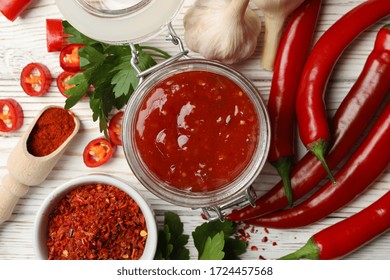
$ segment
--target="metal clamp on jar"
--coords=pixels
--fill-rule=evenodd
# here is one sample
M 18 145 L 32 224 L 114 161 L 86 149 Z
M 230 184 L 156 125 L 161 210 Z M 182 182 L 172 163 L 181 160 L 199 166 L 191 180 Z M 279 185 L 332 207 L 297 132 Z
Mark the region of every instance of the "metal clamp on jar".
M 188 52 L 172 27 L 171 22 L 182 6 L 182 0 L 157 1 L 153 0 L 56 0 L 58 6 L 66 19 L 81 32 L 94 39 L 113 44 L 130 44 L 132 52 L 131 64 L 138 74 L 140 82 L 127 104 L 123 121 L 123 147 L 127 161 L 134 174 L 147 189 L 157 196 L 173 204 L 196 209 L 201 208 L 208 219 L 223 219 L 228 208 L 254 205 L 257 196 L 251 184 L 258 176 L 266 161 L 269 147 L 270 129 L 268 115 L 263 101 L 258 91 L 248 79 L 236 70 L 221 63 L 204 59 L 193 59 L 187 56 Z M 147 70 L 142 72 L 137 65 L 138 54 L 134 44 L 143 42 L 168 29 L 168 38 L 179 47 L 179 53 Z

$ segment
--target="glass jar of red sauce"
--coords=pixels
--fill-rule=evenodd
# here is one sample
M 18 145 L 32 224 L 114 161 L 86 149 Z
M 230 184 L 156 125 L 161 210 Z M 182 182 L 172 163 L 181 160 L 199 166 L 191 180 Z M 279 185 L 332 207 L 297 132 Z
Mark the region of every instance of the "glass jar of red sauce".
M 140 84 L 130 99 L 125 112 L 123 123 L 123 143 L 126 158 L 134 174 L 146 188 L 157 196 L 171 203 L 181 206 L 215 211 L 220 217 L 224 209 L 244 200 L 253 203 L 255 198 L 251 185 L 258 176 L 265 163 L 269 147 L 269 121 L 264 103 L 258 91 L 248 79 L 232 68 L 219 63 L 202 59 L 185 59 L 176 61 L 153 73 Z
M 171 22 L 182 6 L 184 0 L 171 0 L 161 1 L 139 0 L 120 1 L 116 0 L 95 1 L 91 0 L 56 0 L 57 6 L 68 21 L 81 32 L 94 39 L 114 44 L 129 43 L 132 51 L 131 64 L 140 78 L 140 83 L 130 99 L 123 118 L 123 145 L 126 158 L 134 174 L 147 189 L 162 199 L 180 206 L 203 209 L 208 218 L 211 211 L 215 212 L 218 218 L 223 219 L 224 210 L 234 205 L 255 204 L 255 193 L 251 185 L 258 176 L 266 160 L 269 147 L 269 120 L 265 106 L 259 92 L 247 78 L 232 68 L 219 63 L 202 59 L 190 59 L 182 42 L 173 29 Z M 133 44 L 143 42 L 156 35 L 168 28 L 168 37 L 174 44 L 179 46 L 180 52 L 157 65 L 142 72 L 137 65 L 137 50 Z

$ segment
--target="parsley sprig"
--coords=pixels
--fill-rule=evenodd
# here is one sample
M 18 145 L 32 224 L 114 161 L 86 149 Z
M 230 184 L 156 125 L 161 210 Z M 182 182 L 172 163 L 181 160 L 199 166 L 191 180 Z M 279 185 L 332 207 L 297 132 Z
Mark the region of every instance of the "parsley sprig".
M 107 134 L 109 115 L 113 108 L 120 110 L 126 105 L 131 95 L 140 82 L 136 72 L 130 65 L 131 55 L 131 50 L 129 46 L 125 45 L 111 45 L 94 40 L 84 35 L 77 30 L 66 21 L 63 21 L 64 32 L 68 35 L 67 42 L 81 44 L 85 46 L 79 50 L 80 62 L 80 67 L 83 71 L 78 73 L 66 83 L 76 85 L 65 92 L 70 97 L 66 100 L 65 107 L 67 110 L 74 106 L 87 94 L 92 112 L 92 117 L 94 121 L 99 121 L 99 126 L 100 130 Z M 138 66 L 143 71 L 151 67 L 156 64 L 155 58 L 160 58 L 165 59 L 170 57 L 169 54 L 155 47 L 136 45 L 137 50 L 139 51 Z
M 233 237 L 236 230 L 235 224 L 230 221 L 220 222 L 222 221 L 213 221 L 209 222 L 206 222 L 195 228 L 195 229 L 192 233 L 194 244 L 198 252 L 198 260 L 238 260 L 240 255 L 246 252 L 246 245 L 244 241 Z M 178 215 L 172 212 L 165 212 L 164 225 L 163 229 L 159 229 L 158 248 L 154 259 L 165 260 L 187 260 L 191 257 L 189 251 L 186 247 L 189 239 L 188 235 L 183 234 L 183 224 Z

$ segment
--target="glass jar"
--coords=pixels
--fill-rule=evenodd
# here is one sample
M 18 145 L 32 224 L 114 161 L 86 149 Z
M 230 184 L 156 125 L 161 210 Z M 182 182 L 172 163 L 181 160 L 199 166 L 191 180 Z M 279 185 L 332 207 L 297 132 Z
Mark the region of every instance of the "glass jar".
M 232 68 L 217 62 L 200 59 L 183 59 L 174 62 L 149 75 L 138 87 L 133 94 L 130 99 L 125 112 L 123 122 L 123 146 L 126 158 L 133 172 L 140 182 L 150 191 L 157 196 L 173 204 L 185 207 L 198 208 L 216 211 L 218 216 L 223 215 L 222 211 L 227 208 L 242 201 L 248 201 L 253 204 L 254 198 L 254 193 L 250 186 L 258 176 L 266 161 L 269 148 L 270 136 L 269 120 L 265 105 L 258 91 L 248 79 Z M 194 192 L 177 188 L 164 181 L 152 171 L 148 167 L 143 160 L 136 143 L 137 117 L 146 98 L 152 88 L 157 84 L 175 75 L 187 71 L 205 71 L 221 75 L 229 79 L 239 86 L 249 99 L 253 106 L 256 113 L 259 125 L 258 138 L 254 152 L 249 162 L 241 173 L 232 181 L 214 190 L 203 192 Z
M 224 219 L 224 210 L 233 206 L 245 206 L 249 204 L 254 205 L 257 194 L 251 186 L 260 173 L 266 161 L 269 148 L 270 136 L 270 128 L 267 110 L 259 93 L 252 83 L 242 74 L 230 67 L 218 62 L 201 59 L 192 59 L 187 56 L 188 52 L 180 39 L 173 30 L 171 23 L 183 4 L 183 0 L 166 0 L 162 1 L 152 0 L 56 0 L 57 5 L 64 16 L 77 30 L 94 39 L 113 44 L 130 44 L 132 55 L 130 63 L 137 73 L 141 82 L 132 95 L 126 108 L 123 121 L 123 147 L 127 161 L 134 174 L 145 187 L 151 192 L 162 199 L 179 206 L 194 208 L 202 208 L 207 218 L 215 218 Z M 167 78 L 186 71 L 205 71 L 224 76 L 241 88 L 252 104 L 259 124 L 258 139 L 253 153 L 248 163 L 242 171 L 230 181 L 215 189 L 208 191 L 199 192 L 181 189 L 171 185 L 154 174 L 143 161 L 135 140 L 137 115 L 150 90 L 157 84 Z M 170 40 L 181 49 L 179 53 L 143 72 L 138 68 L 137 59 L 138 54 L 134 44 L 146 41 L 167 28 Z M 211 212 L 217 215 L 212 217 Z
M 78 30 L 82 33 L 96 40 L 106 42 L 112 44 L 125 44 L 130 42 L 135 43 L 144 42 L 166 30 L 167 25 L 174 19 L 182 6 L 183 0 L 85 0 L 56 0 L 57 6 L 66 19 Z

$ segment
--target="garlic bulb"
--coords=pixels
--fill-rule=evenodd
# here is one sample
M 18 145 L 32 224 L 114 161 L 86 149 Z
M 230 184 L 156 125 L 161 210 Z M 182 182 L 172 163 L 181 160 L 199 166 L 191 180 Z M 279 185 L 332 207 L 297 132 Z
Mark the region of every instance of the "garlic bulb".
M 262 67 L 267 70 L 273 70 L 274 62 L 277 51 L 282 33 L 283 26 L 285 21 L 289 14 L 297 8 L 305 0 L 252 0 L 258 8 L 263 11 L 265 19 L 265 32 L 264 45 L 262 57 Z
M 188 48 L 193 51 L 197 52 L 207 59 L 217 60 L 227 64 L 234 64 L 249 58 L 254 52 L 257 44 L 257 40 L 261 29 L 261 20 L 257 14 L 248 7 L 250 0 L 197 0 L 193 6 L 186 12 L 184 19 L 184 39 Z

